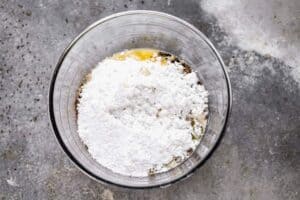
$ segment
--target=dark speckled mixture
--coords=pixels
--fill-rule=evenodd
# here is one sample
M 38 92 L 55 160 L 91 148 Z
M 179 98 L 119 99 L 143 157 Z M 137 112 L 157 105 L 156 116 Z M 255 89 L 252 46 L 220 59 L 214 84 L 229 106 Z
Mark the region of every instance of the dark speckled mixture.
M 13 1 L 4 0 L 0 2 L 0 175 L 0 199 L 108 199 L 155 199 L 190 200 L 194 199 L 233 200 L 248 199 L 279 200 L 286 199 L 295 200 L 300 199 L 300 86 L 291 76 L 291 68 L 278 59 L 248 51 L 244 51 L 226 41 L 228 37 L 215 18 L 201 9 L 199 2 L 190 0 L 183 1 L 179 0 L 168 1 L 160 0 L 124 0 L 118 1 L 104 0 L 100 1 L 64 0 L 17 0 Z M 233 108 L 229 126 L 219 147 L 207 163 L 190 178 L 164 189 L 142 190 L 127 190 L 99 184 L 80 172 L 69 160 L 56 141 L 49 122 L 47 106 L 47 95 L 51 74 L 62 51 L 73 38 L 89 25 L 100 18 L 116 12 L 131 9 L 150 9 L 164 11 L 178 16 L 195 25 L 209 38 L 219 51 L 228 68 L 233 90 Z

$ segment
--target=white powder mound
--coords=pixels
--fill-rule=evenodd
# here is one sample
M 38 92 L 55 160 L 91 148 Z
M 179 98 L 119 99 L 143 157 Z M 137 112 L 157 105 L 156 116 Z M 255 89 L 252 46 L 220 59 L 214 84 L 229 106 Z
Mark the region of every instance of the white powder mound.
M 300 39 L 299 35 L 300 27 L 300 0 L 271 0 L 267 1 L 255 0 L 203 0 L 201 3 L 201 7 L 206 11 L 214 15 L 217 19 L 220 26 L 231 36 L 238 46 L 246 50 L 253 50 L 263 54 L 267 54 L 280 59 L 289 65 L 293 67 L 292 75 L 296 81 L 300 82 L 300 58 L 299 54 L 300 50 Z
M 198 78 L 194 72 L 186 74 L 182 65 L 176 62 L 163 65 L 158 61 L 143 61 L 127 58 L 122 61 L 108 58 L 99 63 L 91 73 L 91 79 L 83 85 L 78 106 L 78 132 L 92 157 L 102 165 L 117 173 L 130 176 L 146 176 L 152 172 L 156 173 L 168 170 L 170 166 L 174 168 L 174 158 L 181 161 L 190 155 L 199 143 L 201 135 L 204 131 L 206 121 L 203 121 L 203 116 L 207 114 L 207 92 L 202 85 L 197 84 Z

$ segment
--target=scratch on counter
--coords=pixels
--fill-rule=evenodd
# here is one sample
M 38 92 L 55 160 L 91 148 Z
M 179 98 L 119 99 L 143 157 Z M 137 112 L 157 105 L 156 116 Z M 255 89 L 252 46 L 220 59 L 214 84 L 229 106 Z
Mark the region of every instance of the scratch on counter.
M 171 0 L 168 0 L 167 3 L 168 6 L 170 6 L 171 2 Z

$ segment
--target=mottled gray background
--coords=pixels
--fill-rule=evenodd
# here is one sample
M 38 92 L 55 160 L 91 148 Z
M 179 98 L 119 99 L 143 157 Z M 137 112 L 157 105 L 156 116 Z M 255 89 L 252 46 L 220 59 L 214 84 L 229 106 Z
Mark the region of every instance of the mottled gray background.
M 265 3 L 259 0 L 247 1 L 227 1 L 235 6 L 224 11 L 222 1 L 215 0 L 215 9 L 204 9 L 203 1 L 181 0 L 114 0 L 92 0 L 88 1 L 76 0 L 0 0 L 0 185 L 0 199 L 116 199 L 171 199 L 178 200 L 207 199 L 234 200 L 247 199 L 280 200 L 284 199 L 299 200 L 300 176 L 300 68 L 298 52 L 300 41 L 300 0 L 270 0 Z M 80 172 L 69 160 L 57 143 L 49 122 L 47 106 L 47 95 L 51 74 L 60 55 L 68 43 L 87 26 L 97 20 L 112 13 L 131 9 L 149 9 L 167 12 L 182 18 L 195 25 L 209 38 L 219 51 L 228 68 L 233 90 L 233 108 L 229 126 L 219 147 L 205 165 L 201 168 L 189 179 L 164 189 L 140 190 L 127 190 L 99 184 Z M 278 52 L 285 56 L 280 56 L 272 51 L 241 45 L 244 41 L 251 45 L 253 38 L 239 36 L 235 29 L 243 25 L 243 33 L 255 32 L 256 25 L 253 20 L 260 26 L 256 39 L 269 31 L 273 34 L 263 36 L 261 42 L 273 48 L 278 42 L 282 42 Z M 229 21 L 236 18 L 237 21 Z

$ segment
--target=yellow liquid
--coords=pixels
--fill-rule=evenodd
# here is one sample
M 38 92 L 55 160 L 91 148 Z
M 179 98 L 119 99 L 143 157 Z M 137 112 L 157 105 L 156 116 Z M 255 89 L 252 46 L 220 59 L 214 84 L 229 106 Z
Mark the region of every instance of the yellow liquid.
M 129 57 L 133 58 L 137 60 L 143 61 L 148 60 L 152 60 L 156 58 L 154 57 L 157 57 L 159 51 L 154 49 L 140 48 L 138 49 L 127 50 L 119 53 L 114 54 L 112 57 L 113 58 L 117 60 L 124 60 Z

